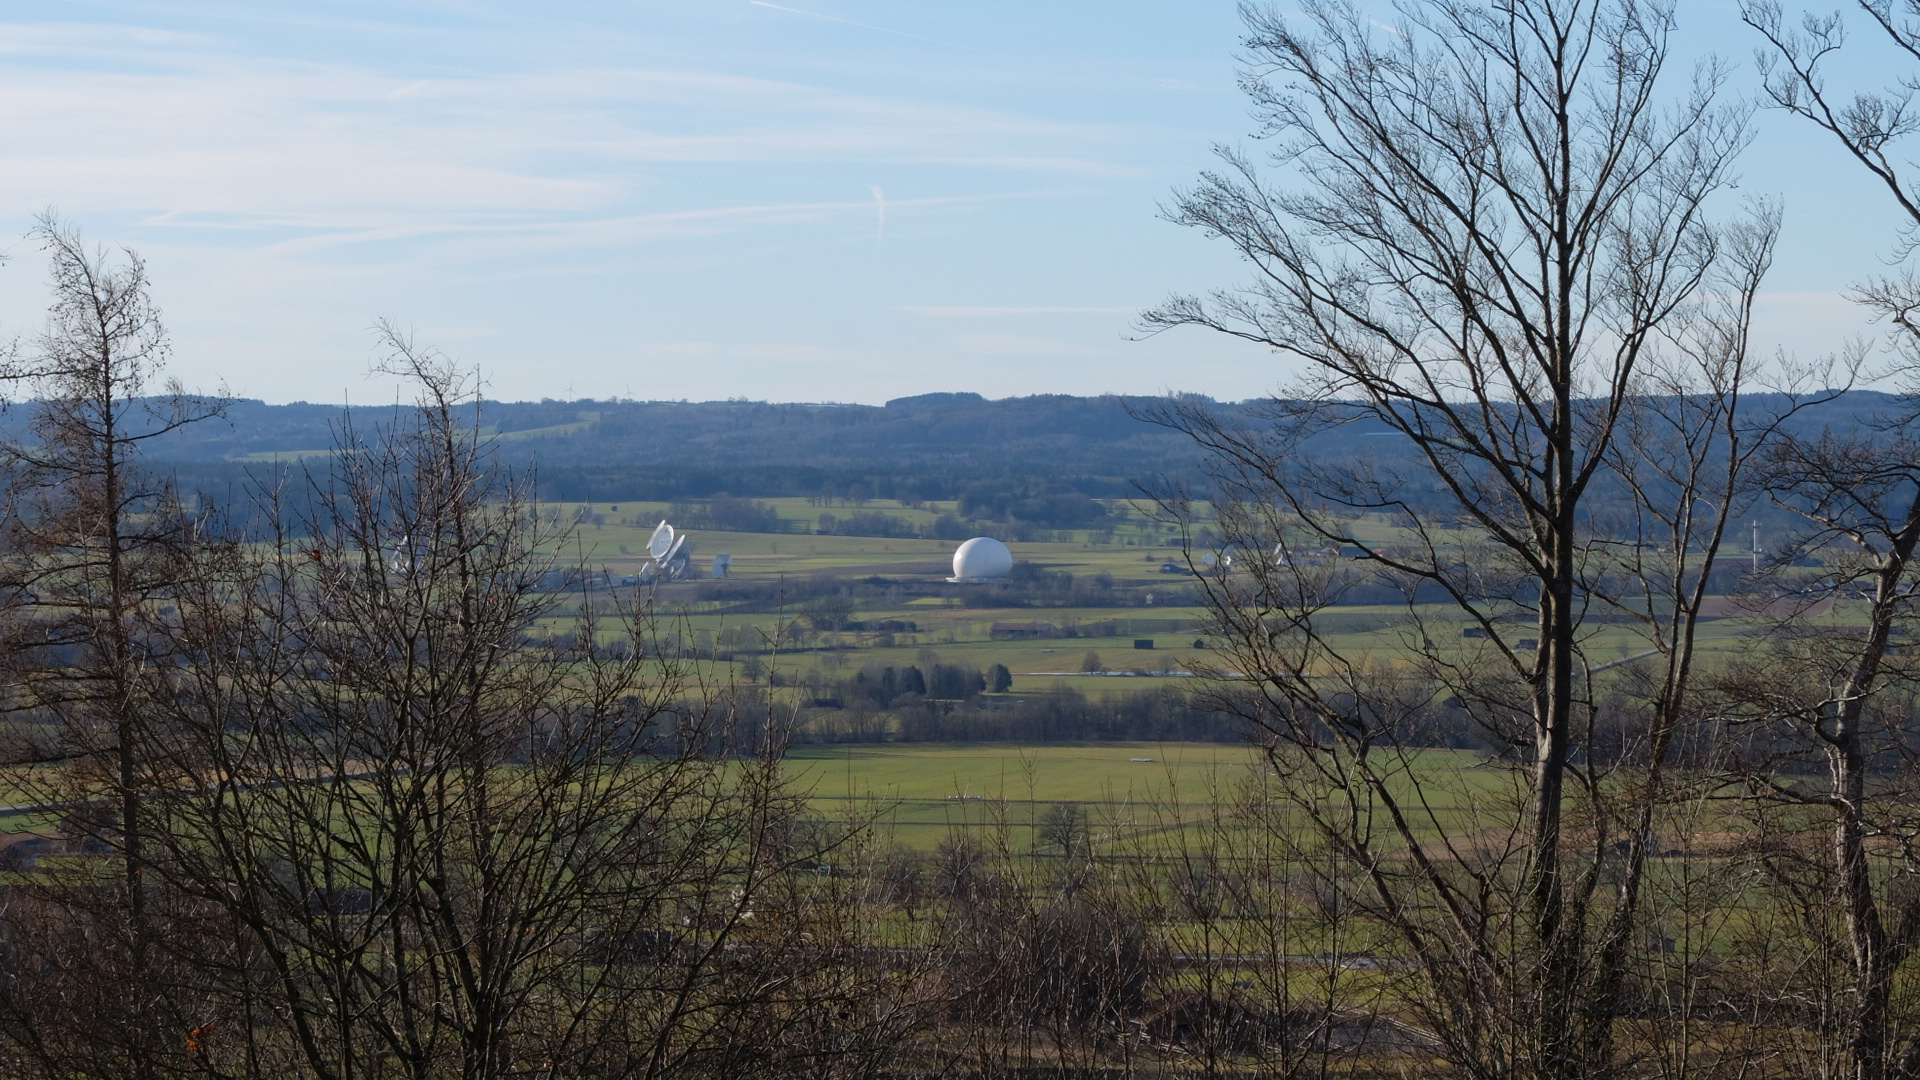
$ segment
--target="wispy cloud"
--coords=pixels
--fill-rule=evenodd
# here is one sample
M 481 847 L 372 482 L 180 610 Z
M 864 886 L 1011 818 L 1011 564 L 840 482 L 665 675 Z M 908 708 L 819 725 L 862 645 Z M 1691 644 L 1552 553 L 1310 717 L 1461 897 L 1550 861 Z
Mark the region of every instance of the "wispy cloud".
M 900 356 L 958 357 L 1014 387 L 1051 386 L 1037 361 L 1096 357 L 1105 373 L 1128 348 L 1111 329 L 1129 307 L 898 305 L 921 297 L 978 296 L 971 282 L 989 275 L 998 298 L 1047 297 L 1081 252 L 1094 295 L 1155 295 L 1166 288 L 1096 254 L 1115 242 L 1145 253 L 1154 244 L 1115 240 L 1109 209 L 1144 222 L 1186 135 L 1178 122 L 1089 92 L 1088 69 L 1136 105 L 1167 101 L 1132 55 L 1087 67 L 1022 30 L 1021 48 L 986 55 L 946 48 L 967 40 L 994 42 L 1023 13 L 1007 3 L 905 19 L 856 0 L 658 0 L 617 7 L 565 5 L 536 13 L 502 0 L 281 7 L 234 0 L 140 0 L 86 11 L 100 22 L 39 22 L 24 8 L 0 32 L 0 234 L 13 234 L 30 213 L 53 203 L 103 241 L 133 245 L 149 257 L 176 342 L 176 369 L 193 386 L 226 380 L 241 393 L 338 401 L 340 386 L 363 386 L 368 319 L 392 313 L 500 376 L 496 393 L 535 397 L 573 381 L 582 392 L 696 393 L 701 379 L 775 396 L 895 396 L 924 389 L 925 370 Z M 0 299 L 0 330 L 38 321 L 35 251 L 17 244 Z M 958 40 L 905 48 L 914 29 Z M 640 349 L 634 330 L 683 345 Z
M 1136 307 L 1092 306 L 933 306 L 903 305 L 900 310 L 920 316 L 944 318 L 971 318 L 984 317 L 1137 314 L 1141 309 Z
M 1046 338 L 994 333 L 973 333 L 959 336 L 951 343 L 955 351 L 965 354 L 991 356 L 1079 359 L 1095 359 L 1112 351 L 1103 345 L 1083 340 L 1062 338 Z
M 412 229 L 423 235 L 454 224 L 485 226 L 615 207 L 658 189 L 648 169 L 689 164 L 792 162 L 938 163 L 1004 171 L 1091 175 L 1115 170 L 1101 155 L 1126 140 L 1120 129 L 1059 123 L 991 110 L 836 90 L 777 80 L 697 71 L 610 69 L 511 71 L 489 76 L 394 77 L 366 69 L 309 62 L 265 62 L 229 55 L 208 39 L 105 28 L 0 28 L 8 50 L 37 59 L 0 70 L 0 122 L 10 137 L 0 149 L 0 208 L 20 213 L 54 201 L 86 208 L 145 212 L 155 225 L 223 222 L 226 227 Z
M 980 51 L 976 47 L 844 18 L 795 8 L 762 0 L 747 0 L 750 5 L 850 26 L 951 47 Z
M 418 222 L 354 229 L 341 229 L 274 242 L 266 248 L 285 255 L 353 245 L 430 237 L 475 239 L 494 246 L 504 241 L 515 243 L 517 252 L 625 245 L 664 238 L 715 236 L 763 225 L 816 222 L 871 213 L 875 205 L 869 199 L 734 205 L 655 213 L 517 222 Z M 886 200 L 886 207 L 897 209 L 958 208 L 1007 199 L 1031 198 L 1052 193 L 1013 193 Z

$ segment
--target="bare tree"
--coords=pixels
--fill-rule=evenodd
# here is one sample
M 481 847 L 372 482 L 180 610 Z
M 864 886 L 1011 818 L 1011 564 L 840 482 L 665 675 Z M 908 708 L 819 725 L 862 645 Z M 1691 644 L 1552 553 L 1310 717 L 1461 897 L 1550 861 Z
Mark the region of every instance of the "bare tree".
M 1448 1055 L 1472 1075 L 1589 1076 L 1610 1070 L 1623 962 L 1655 803 L 1604 807 L 1607 771 L 1591 751 L 1606 658 L 1590 653 L 1597 605 L 1635 621 L 1664 674 L 1639 763 L 1657 768 L 1689 713 L 1692 631 L 1718 539 L 1738 507 L 1738 476 L 1768 425 L 1740 420 L 1751 300 L 1768 263 L 1777 221 L 1767 208 L 1727 227 L 1708 216 L 1748 135 L 1744 109 L 1718 101 L 1721 70 L 1710 64 L 1668 93 L 1672 6 L 1603 0 L 1481 6 L 1460 0 L 1405 3 L 1388 29 L 1353 6 L 1326 0 L 1293 17 L 1249 5 L 1244 83 L 1274 149 L 1273 176 L 1241 151 L 1221 150 L 1225 167 L 1178 197 L 1168 216 L 1228 241 L 1255 271 L 1251 284 L 1207 297 L 1177 297 L 1145 317 L 1150 330 L 1196 325 L 1262 345 L 1300 362 L 1302 383 L 1244 427 L 1178 401 L 1157 414 L 1211 450 L 1218 526 L 1244 574 L 1203 576 L 1231 664 L 1254 692 L 1222 695 L 1275 734 L 1273 758 L 1328 843 L 1364 870 L 1357 909 L 1386 920 L 1426 979 L 1421 1007 Z M 1389 666 L 1351 655 L 1329 628 L 1326 607 L 1361 586 L 1406 597 L 1405 653 Z M 1438 709 L 1455 709 L 1516 769 L 1511 786 L 1461 785 L 1422 764 Z M 1397 460 L 1315 460 L 1313 436 L 1352 425 L 1390 435 Z
M 1913 626 L 1914 554 L 1920 539 L 1920 476 L 1912 467 L 1920 438 L 1920 407 L 1912 396 L 1920 368 L 1920 285 L 1908 260 L 1920 222 L 1920 189 L 1904 152 L 1916 136 L 1913 71 L 1920 65 L 1920 6 L 1904 0 L 1862 0 L 1856 7 L 1874 38 L 1910 64 L 1881 87 L 1860 82 L 1863 73 L 1885 67 L 1845 63 L 1861 49 L 1849 46 L 1847 21 L 1839 11 L 1790 20 L 1774 0 L 1742 3 L 1742 16 L 1764 39 L 1759 58 L 1769 103 L 1824 130 L 1848 159 L 1886 190 L 1903 221 L 1898 268 L 1857 284 L 1853 298 L 1890 327 L 1895 360 L 1891 372 L 1907 389 L 1897 406 L 1857 431 L 1805 433 L 1782 443 L 1771 459 L 1770 486 L 1778 502 L 1800 515 L 1807 526 L 1785 548 L 1818 552 L 1824 571 L 1780 567 L 1781 586 L 1804 596 L 1803 607 L 1826 599 L 1864 599 L 1865 627 L 1816 630 L 1801 620 L 1781 620 L 1766 670 L 1747 665 L 1741 687 L 1752 717 L 1777 721 L 1789 755 L 1805 754 L 1826 773 L 1820 785 L 1753 774 L 1759 796 L 1819 811 L 1831 832 L 1823 878 L 1844 917 L 1844 951 L 1851 970 L 1852 1011 L 1844 1026 L 1844 1072 L 1857 1077 L 1904 1075 L 1920 1064 L 1920 1032 L 1892 1027 L 1896 982 L 1920 941 L 1920 903 L 1889 885 L 1920 869 L 1905 846 L 1875 852 L 1875 841 L 1904 829 L 1906 785 L 1889 782 L 1912 739 L 1910 712 L 1900 701 L 1910 690 L 1904 665 L 1892 659 L 1898 636 Z
M 141 633 L 142 609 L 163 600 L 177 582 L 196 524 L 169 479 L 144 468 L 142 448 L 175 429 L 219 414 L 223 401 L 187 394 L 171 380 L 159 385 L 169 348 L 142 259 L 128 250 L 118 263 L 103 249 L 87 245 L 75 229 L 48 213 L 30 234 L 50 257 L 52 298 L 46 327 L 24 354 L 9 358 L 0 375 L 27 398 L 25 436 L 0 448 L 6 471 L 6 513 L 0 521 L 0 580 L 11 615 L 6 652 L 19 692 L 6 704 L 28 718 L 48 723 L 49 735 L 25 750 L 28 757 L 64 762 L 48 799 L 113 793 L 111 815 L 74 814 L 75 827 L 117 851 L 123 885 L 98 928 L 127 951 L 119 1025 L 97 1016 L 101 1040 L 127 1037 L 128 1066 L 145 1075 L 152 1068 L 139 1044 L 154 1039 L 153 988 L 145 983 L 146 968 L 157 931 L 146 916 L 145 858 L 136 738 L 144 668 L 156 662 L 153 640 Z
M 180 662 L 142 667 L 129 787 L 141 801 L 148 892 L 168 903 L 170 933 L 158 944 L 195 989 L 191 1045 L 153 1058 L 221 1075 L 484 1077 L 530 1073 L 622 1076 L 859 1074 L 893 1052 L 895 1035 L 918 1021 L 920 999 L 883 972 L 860 967 L 851 929 L 836 928 L 838 892 L 807 887 L 805 873 L 846 837 L 811 831 L 780 767 L 785 722 L 777 712 L 743 713 L 713 687 L 689 683 L 689 665 L 655 650 L 645 621 L 556 564 L 566 533 L 546 529 L 527 497 L 528 483 L 493 464 L 471 377 L 387 327 L 387 367 L 420 387 L 419 404 L 370 429 L 345 421 L 335 453 L 300 489 L 263 488 L 257 515 L 193 546 L 166 605 L 141 608 L 136 627 Z
M 1920 854 L 1899 840 L 1914 829 L 1914 671 L 1896 650 L 1916 626 L 1913 551 L 1920 540 L 1920 474 L 1915 471 L 1915 415 L 1909 402 L 1879 430 L 1842 435 L 1827 431 L 1783 440 L 1770 460 L 1769 481 L 1777 501 L 1798 513 L 1807 526 L 1793 534 L 1772 574 L 1776 593 L 1767 641 L 1723 676 L 1735 715 L 1762 727 L 1736 774 L 1760 803 L 1796 807 L 1800 816 L 1785 818 L 1761 805 L 1752 811 L 1778 835 L 1791 835 L 1788 823 L 1826 828 L 1826 843 L 1787 842 L 1792 855 L 1765 862 L 1785 901 L 1807 910 L 1796 890 L 1819 899 L 1814 906 L 1842 917 L 1838 933 L 1813 933 L 1849 971 L 1844 1022 L 1838 1024 L 1838 1072 L 1859 1078 L 1904 1075 L 1920 1061 L 1920 1016 L 1894 1024 L 1898 984 L 1920 942 L 1920 899 L 1903 883 L 1920 870 Z M 1835 603 L 1860 611 L 1865 623 L 1803 617 Z M 1818 567 L 1794 566 L 1801 552 L 1817 552 Z
M 1196 790 L 1170 775 L 1166 790 L 1134 807 L 1115 846 L 1125 899 L 1156 937 L 1161 961 L 1149 972 L 1149 998 L 1137 1022 L 1138 1031 L 1161 1054 L 1170 1075 L 1233 1076 L 1249 1069 L 1284 1078 L 1326 1075 L 1360 1054 L 1395 1048 L 1386 1031 L 1369 1027 L 1379 1012 L 1362 996 L 1341 988 L 1345 974 L 1372 961 L 1370 927 L 1341 909 L 1338 878 L 1354 871 L 1345 860 L 1301 861 L 1313 842 L 1295 843 L 1290 802 L 1276 793 L 1274 775 L 1252 763 L 1206 775 Z

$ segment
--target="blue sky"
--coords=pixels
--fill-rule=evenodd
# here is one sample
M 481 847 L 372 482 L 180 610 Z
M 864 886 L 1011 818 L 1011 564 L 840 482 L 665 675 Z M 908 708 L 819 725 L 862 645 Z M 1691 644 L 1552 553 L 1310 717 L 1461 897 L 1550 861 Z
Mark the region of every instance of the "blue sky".
M 1155 206 L 1207 164 L 1213 143 L 1242 140 L 1253 128 L 1233 83 L 1237 24 L 1232 0 L 948 0 L 633 0 L 617 3 L 144 1 L 11 4 L 0 25 L 0 233 L 16 237 L 50 205 L 100 241 L 134 247 L 148 259 L 183 381 L 274 401 L 379 401 L 393 389 L 367 376 L 371 322 L 389 316 L 485 374 L 493 397 L 728 398 L 867 402 L 940 389 L 988 394 L 1190 391 L 1241 399 L 1281 387 L 1288 370 L 1261 350 L 1192 333 L 1131 341 L 1131 313 L 1171 292 L 1229 284 L 1241 273 L 1227 250 L 1157 219 Z M 1887 202 L 1810 133 L 1769 115 L 1745 167 L 1745 190 L 1784 198 L 1788 225 L 1761 319 L 1765 340 L 1806 356 L 1850 333 L 1873 332 L 1839 294 L 1893 251 Z M 1752 86 L 1751 44 L 1728 2 L 1684 0 L 1685 49 L 1727 55 L 1739 89 Z M 19 239 L 0 242 L 0 331 L 30 333 L 45 295 L 39 256 Z

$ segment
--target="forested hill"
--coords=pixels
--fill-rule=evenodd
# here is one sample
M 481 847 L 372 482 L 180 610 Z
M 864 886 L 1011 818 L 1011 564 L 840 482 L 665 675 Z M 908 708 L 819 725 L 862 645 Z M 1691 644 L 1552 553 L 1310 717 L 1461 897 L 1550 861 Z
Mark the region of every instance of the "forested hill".
M 881 406 L 747 402 L 486 402 L 481 411 L 482 426 L 500 436 L 499 448 L 510 462 L 536 465 L 543 495 L 548 498 L 605 500 L 701 498 L 718 493 L 757 497 L 824 494 L 950 500 L 980 481 L 1016 479 L 1108 498 L 1133 494 L 1136 479 L 1191 472 L 1199 457 L 1187 437 L 1133 417 L 1123 397 L 1038 396 L 990 401 L 969 392 L 903 398 Z M 220 483 L 275 457 L 325 451 L 344 415 L 337 406 L 234 401 L 225 419 L 207 422 L 168 437 L 151 455 L 178 470 L 183 481 Z M 351 411 L 356 424 L 378 423 L 386 409 L 360 407 Z
M 1026 497 L 1069 491 L 1098 498 L 1132 496 L 1142 480 L 1195 474 L 1201 455 L 1191 439 L 1134 415 L 1154 399 L 1047 395 L 990 400 L 974 393 L 938 393 L 890 401 L 884 406 L 747 402 L 554 401 L 484 403 L 479 418 L 511 464 L 536 466 L 544 498 L 601 501 L 697 499 L 721 493 L 745 497 L 812 495 L 920 499 L 980 498 L 982 485 Z M 222 419 L 196 424 L 150 446 L 151 460 L 176 471 L 187 486 L 229 487 L 273 460 L 327 451 L 345 414 L 339 406 L 239 400 Z M 1310 443 L 1315 456 L 1379 459 L 1388 464 L 1406 453 L 1405 444 L 1371 421 L 1339 426 Z M 1798 417 L 1797 428 L 1857 429 L 1894 408 L 1895 398 L 1858 390 Z M 377 424 L 391 415 L 391 406 L 353 408 L 354 424 Z M 1229 420 L 1252 420 L 1252 404 L 1213 403 Z M 1756 412 L 1772 407 L 1764 396 L 1749 399 Z

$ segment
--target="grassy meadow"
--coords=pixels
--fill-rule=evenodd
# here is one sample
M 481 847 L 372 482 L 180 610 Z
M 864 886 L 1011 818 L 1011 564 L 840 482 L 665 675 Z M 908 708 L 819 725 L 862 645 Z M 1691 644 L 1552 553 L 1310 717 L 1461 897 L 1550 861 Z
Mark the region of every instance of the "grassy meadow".
M 788 756 L 788 771 L 818 812 L 827 815 L 873 813 L 893 842 L 913 850 L 930 850 L 953 830 L 1003 826 L 1013 830 L 1016 847 L 1030 848 L 1036 825 L 1054 806 L 1075 805 L 1106 835 L 1123 829 L 1141 807 L 1168 805 L 1204 806 L 1254 778 L 1259 758 L 1251 748 L 1227 744 L 1113 743 L 1029 746 L 978 744 L 854 744 L 797 746 Z
M 1105 577 L 1129 603 L 1113 606 L 974 606 L 961 588 L 945 584 L 957 540 L 808 534 L 821 514 L 847 514 L 851 508 L 803 498 L 766 499 L 791 532 L 687 531 L 700 569 L 721 551 L 733 555 L 732 583 L 761 588 L 828 582 L 886 582 L 859 600 L 851 617 L 862 625 L 912 624 L 913 630 L 848 629 L 788 637 L 781 628 L 806 625 L 803 602 L 784 610 L 701 598 L 702 580 L 651 589 L 649 615 L 658 631 L 703 654 L 698 666 L 708 682 L 755 682 L 743 656 L 715 643 L 784 641 L 756 679 L 784 674 L 786 689 L 773 692 L 790 703 L 803 701 L 807 676 L 847 677 L 863 669 L 927 664 L 931 658 L 984 670 L 1003 663 L 1014 679 L 1003 700 L 1073 691 L 1097 701 L 1194 684 L 1191 674 L 1219 658 L 1202 643 L 1193 577 L 1162 570 L 1184 562 L 1178 535 L 1122 502 L 1108 504 L 1117 521 L 1111 528 L 1051 531 L 1042 539 L 1010 542 L 1015 559 L 1083 579 Z M 1197 743 L 1131 742 L 1018 745 L 1006 743 L 802 743 L 789 754 L 790 774 L 823 810 L 878 814 L 901 845 L 929 849 L 952 827 L 1000 824 L 1026 835 L 1049 807 L 1077 804 L 1116 841 L 1147 807 L 1208 806 L 1262 775 L 1255 749 L 1227 741 Z M 556 561 L 604 569 L 616 579 L 640 573 L 653 527 L 674 510 L 666 503 L 549 503 L 540 511 L 554 521 L 575 523 Z M 1352 605 L 1328 612 L 1332 643 L 1350 655 L 1390 658 L 1420 646 L 1403 605 Z M 1421 767 L 1457 778 L 1459 808 L 1439 808 L 1448 817 L 1489 795 L 1475 753 L 1425 750 Z M 1587 651 L 1597 664 L 1637 654 L 1645 648 L 1627 626 L 1607 624 L 1588 637 Z M 920 527 L 957 507 L 870 500 L 859 511 L 886 514 Z M 1747 629 L 1738 619 L 1704 623 L 1701 636 L 1710 650 L 1738 648 Z M 1057 636 L 1018 640 L 995 639 L 998 622 L 1048 622 Z M 39 827 L 50 820 L 45 813 L 0 815 L 0 830 Z M 31 801 L 26 786 L 0 778 L 0 807 Z M 572 629 L 577 615 L 563 602 L 547 622 L 555 632 Z M 1436 606 L 1430 625 L 1449 629 L 1460 622 Z M 1094 657 L 1105 671 L 1082 671 Z M 625 597 L 642 597 L 649 590 L 628 588 Z
M 718 552 L 733 555 L 732 579 L 774 588 L 824 579 L 883 580 L 897 585 L 897 599 L 863 600 L 852 618 L 863 623 L 912 623 L 911 632 L 843 632 L 826 634 L 775 659 L 775 667 L 798 673 L 819 664 L 856 671 L 869 664 L 904 666 L 916 663 L 924 650 L 936 650 L 943 661 L 985 668 L 1004 663 L 1016 676 L 1015 691 L 1039 691 L 1064 678 L 1097 697 L 1138 688 L 1138 678 L 1187 670 L 1202 652 L 1193 648 L 1200 610 L 1191 603 L 1190 576 L 1161 572 L 1166 563 L 1182 559 L 1176 535 L 1132 512 L 1114 529 L 1048 531 L 1048 539 L 1009 543 L 1016 559 L 1084 579 L 1103 575 L 1139 601 L 1129 607 L 974 607 L 954 595 L 916 595 L 922 586 L 943 585 L 957 541 L 933 539 L 687 530 L 702 572 Z M 646 542 L 659 521 L 672 517 L 667 503 L 565 504 L 544 505 L 551 518 L 579 521 L 559 558 L 606 570 L 615 578 L 637 574 L 646 562 Z M 782 625 L 803 617 L 799 599 L 786 611 L 741 613 L 727 603 L 696 600 L 697 583 L 666 585 L 655 592 L 652 614 L 661 629 L 697 642 L 732 630 L 770 640 Z M 797 528 L 814 528 L 820 514 L 848 515 L 853 509 L 802 498 L 759 500 Z M 907 507 L 890 500 L 870 500 L 858 512 L 886 514 L 918 528 L 955 509 L 949 502 Z M 993 640 L 994 622 L 1046 621 L 1076 636 L 1037 640 Z M 1081 678 L 1081 670 L 1090 650 L 1118 677 Z M 720 664 L 716 675 L 734 678 L 737 665 Z M 1135 640 L 1153 640 L 1153 650 L 1135 649 Z M 571 619 L 562 611 L 553 622 L 556 628 Z M 1047 681 L 1035 686 L 1020 675 L 1036 676 Z
M 1109 503 L 1113 528 L 1051 531 L 1034 540 L 1009 542 L 1016 559 L 1047 571 L 1110 581 L 1120 606 L 985 606 L 945 581 L 958 540 L 809 534 L 821 514 L 849 514 L 845 506 L 796 498 L 765 500 L 790 532 L 687 531 L 701 569 L 720 551 L 732 554 L 734 584 L 793 588 L 797 600 L 778 612 L 709 598 L 703 581 L 664 585 L 651 592 L 658 629 L 722 657 L 702 664 L 714 679 L 748 681 L 742 658 L 727 659 L 726 641 L 772 641 L 784 626 L 807 626 L 804 596 L 833 581 L 862 587 L 850 617 L 863 628 L 797 635 L 764 662 L 786 680 L 776 699 L 805 704 L 819 685 L 866 670 L 938 662 L 984 669 L 1004 663 L 1014 678 L 1007 700 L 1073 691 L 1097 701 L 1197 685 L 1190 673 L 1220 658 L 1200 640 L 1198 594 L 1190 574 L 1163 572 L 1165 564 L 1185 565 L 1178 534 L 1123 503 Z M 1197 743 L 1098 742 L 1059 744 L 885 742 L 801 743 L 790 752 L 790 773 L 824 814 L 875 815 L 897 844 L 928 851 L 954 828 L 1005 829 L 1015 847 L 1031 850 L 1036 823 L 1053 807 L 1071 804 L 1084 810 L 1099 845 L 1112 850 L 1176 817 L 1219 802 L 1265 776 L 1252 747 L 1230 741 Z M 1423 633 L 1441 647 L 1490 648 L 1487 642 L 1461 638 L 1465 623 L 1441 605 L 1424 608 L 1419 629 L 1404 604 L 1338 606 L 1323 616 L 1330 643 L 1349 655 L 1388 663 L 1423 648 Z M 543 507 L 556 520 L 578 522 L 564 556 L 621 576 L 639 573 L 652 529 L 674 511 L 667 503 L 567 504 Z M 1474 751 L 1413 751 L 1438 828 L 1475 831 L 1479 813 L 1499 820 L 1511 804 L 1513 773 L 1484 767 Z M 1627 623 L 1595 622 L 1584 643 L 1595 666 L 1638 656 L 1647 646 Z M 1741 618 L 1704 621 L 1698 636 L 1709 654 L 1747 647 L 1751 625 Z M 871 500 L 858 508 L 924 526 L 956 506 Z M 992 626 L 1004 622 L 1051 622 L 1055 637 L 997 640 Z M 1391 541 L 1390 525 L 1372 523 L 1378 541 Z M 1091 653 L 1105 672 L 1086 673 Z M 913 629 L 872 630 L 889 622 Z
M 1117 855 L 1143 836 L 1204 820 L 1214 806 L 1260 802 L 1270 778 L 1257 748 L 1229 743 L 1110 742 L 1033 745 L 995 743 L 802 745 L 787 755 L 788 775 L 823 816 L 874 817 L 883 833 L 904 848 L 929 851 L 954 830 L 1005 828 L 1014 850 L 1031 850 L 1037 826 L 1055 806 L 1076 806 L 1086 818 L 1096 847 Z M 1480 767 L 1484 758 L 1471 752 L 1430 750 L 1411 754 L 1407 768 L 1418 775 L 1439 823 L 1452 833 L 1470 825 L 1469 818 L 1510 804 L 1512 773 Z M 1271 813 L 1285 817 L 1285 808 L 1270 806 Z
M 1204 613 L 1193 577 L 1164 567 L 1185 567 L 1178 534 L 1123 501 L 1107 501 L 1116 522 L 1102 529 L 1042 530 L 1043 538 L 1008 543 L 1016 559 L 1047 571 L 1110 583 L 1119 605 L 984 607 L 945 582 L 957 540 L 811 534 L 821 514 L 882 513 L 919 528 L 958 508 L 949 502 L 905 506 L 890 500 L 869 500 L 854 508 L 811 498 L 754 500 L 776 512 L 789 533 L 686 530 L 702 573 L 716 553 L 730 553 L 736 583 L 791 590 L 795 601 L 780 611 L 702 599 L 700 582 L 665 585 L 654 591 L 651 614 L 660 628 L 690 643 L 775 640 L 783 626 L 805 625 L 804 596 L 822 581 L 870 585 L 850 616 L 862 625 L 912 624 L 913 630 L 851 630 L 822 633 L 784 644 L 772 665 L 797 677 L 817 667 L 841 675 L 872 665 L 905 667 L 936 651 L 941 661 L 979 667 L 1003 664 L 1013 673 L 1015 694 L 1044 693 L 1065 685 L 1101 699 L 1154 688 L 1212 660 L 1196 629 Z M 673 517 L 669 503 L 547 503 L 541 508 L 552 520 L 577 522 L 560 559 L 606 570 L 616 578 L 637 574 L 646 561 L 646 543 L 657 522 Z M 1322 616 L 1331 644 L 1349 655 L 1391 659 L 1424 646 L 1404 604 L 1342 606 Z M 1625 659 L 1647 648 L 1631 625 L 1595 624 L 1585 642 L 1586 654 L 1595 665 Z M 1700 639 L 1709 651 L 1740 647 L 1748 628 L 1740 619 L 1704 622 Z M 995 640 L 995 622 L 1050 622 L 1057 630 L 1052 638 Z M 1427 636 L 1457 641 L 1465 624 L 1445 606 L 1427 607 Z M 1392 526 L 1363 522 L 1360 531 L 1390 542 Z M 738 664 L 722 662 L 712 672 L 722 680 L 739 677 Z M 1083 676 L 1091 652 L 1107 673 Z M 564 610 L 552 622 L 557 630 L 572 620 Z

